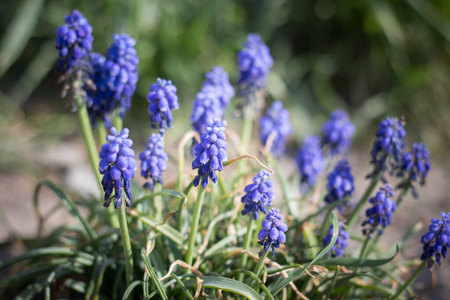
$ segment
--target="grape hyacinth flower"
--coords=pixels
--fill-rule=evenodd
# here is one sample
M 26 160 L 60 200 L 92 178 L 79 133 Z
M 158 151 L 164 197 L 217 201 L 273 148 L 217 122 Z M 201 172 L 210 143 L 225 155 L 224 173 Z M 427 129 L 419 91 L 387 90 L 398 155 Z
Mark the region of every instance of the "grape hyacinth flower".
M 296 159 L 300 174 L 301 178 L 302 188 L 306 188 L 313 187 L 316 183 L 317 177 L 324 171 L 326 163 L 320 145 L 320 138 L 317 136 L 308 136 L 304 139 L 303 144 L 298 153 Z
M 345 159 L 338 162 L 332 172 L 328 174 L 327 179 L 327 186 L 328 192 L 325 198 L 325 202 L 329 204 L 343 199 L 351 196 L 354 190 L 354 179 L 351 173 L 351 168 L 347 159 Z M 342 212 L 343 210 L 343 206 L 347 205 L 348 201 L 345 201 L 342 206 L 340 203 L 338 206 L 339 211 Z
M 274 101 L 271 107 L 267 111 L 265 115 L 260 119 L 260 126 L 261 130 L 260 135 L 261 142 L 266 145 L 268 139 L 271 134 L 275 134 L 270 151 L 276 156 L 280 155 L 284 152 L 285 148 L 286 139 L 288 135 L 292 132 L 292 127 L 289 118 L 289 111 L 285 109 L 280 101 Z
M 218 98 L 220 102 L 221 107 L 223 111 L 223 115 L 219 117 L 222 118 L 225 113 L 226 109 L 227 108 L 231 98 L 234 96 L 235 92 L 233 87 L 230 83 L 228 73 L 220 66 L 213 66 L 210 72 L 206 73 L 205 77 L 206 77 L 205 81 L 203 82 L 203 86 L 213 86 L 216 90 L 215 94 Z
M 198 174 L 193 181 L 193 185 L 196 187 L 201 183 L 204 189 L 208 184 L 208 177 L 215 183 L 217 182 L 218 178 L 216 171 L 223 171 L 223 163 L 227 161 L 228 157 L 226 150 L 228 146 L 225 133 L 226 125 L 226 121 L 221 121 L 218 117 L 212 120 L 209 120 L 205 132 L 200 136 L 201 142 L 195 146 L 194 151 L 196 157 L 192 163 L 192 169 L 198 169 Z
M 110 128 L 112 125 L 111 121 L 108 115 L 108 112 L 112 112 L 114 109 L 114 103 L 106 101 L 106 99 L 99 97 L 98 89 L 93 89 L 89 87 L 85 87 L 86 92 L 87 96 L 87 100 L 88 112 L 93 128 L 97 128 L 97 122 L 99 119 L 103 121 L 106 128 Z M 98 53 L 91 53 L 90 57 L 91 71 L 90 75 L 90 79 L 96 87 L 100 86 L 102 79 L 101 74 L 106 60 L 104 56 Z
M 424 244 L 423 248 L 423 252 L 420 258 L 422 260 L 428 259 L 427 264 L 430 269 L 433 264 L 435 260 L 441 266 L 441 257 L 446 258 L 447 254 L 447 247 L 450 247 L 450 212 L 447 213 L 441 212 L 441 220 L 435 218 L 431 219 L 431 224 L 429 228 L 429 232 L 421 237 L 421 243 Z
M 256 90 L 263 89 L 265 86 L 265 78 L 273 64 L 273 60 L 268 47 L 263 42 L 261 38 L 258 34 L 249 34 L 243 48 L 238 52 L 237 57 L 240 73 L 238 83 L 241 88 L 241 96 L 244 97 L 255 93 Z
M 125 199 L 127 207 L 131 205 L 132 195 L 130 188 L 131 188 L 131 179 L 135 177 L 135 171 L 137 166 L 135 158 L 135 152 L 130 148 L 134 142 L 129 138 L 129 130 L 125 128 L 118 134 L 116 127 L 111 127 L 111 135 L 107 135 L 107 142 L 102 145 L 99 155 L 101 160 L 99 164 L 99 168 L 100 174 L 104 175 L 102 181 L 103 189 L 105 193 L 104 202 L 104 207 L 109 207 L 111 201 L 113 189 L 115 192 L 114 198 L 115 198 L 114 206 L 117 210 L 120 207 L 122 199 L 122 188 L 125 192 Z
M 335 110 L 330 116 L 329 121 L 324 124 L 322 128 L 323 141 L 323 145 L 329 147 L 329 152 L 331 155 L 340 154 L 347 154 L 350 149 L 352 141 L 352 137 L 355 132 L 355 127 L 349 119 L 348 115 L 345 111 L 341 110 Z
M 148 112 L 150 116 L 151 125 L 153 129 L 160 129 L 162 134 L 166 131 L 168 127 L 172 127 L 173 119 L 172 110 L 176 110 L 179 108 L 177 92 L 177 89 L 175 85 L 173 85 L 171 80 L 166 80 L 158 78 L 156 83 L 152 84 L 150 88 L 150 92 L 147 97 L 149 104 L 148 108 Z
M 123 118 L 126 111 L 131 108 L 131 102 L 136 88 L 136 84 L 138 80 L 137 66 L 139 61 L 135 47 L 136 41 L 126 34 L 114 34 L 112 43 L 106 54 L 106 59 L 101 74 L 101 79 L 97 85 L 98 95 L 107 108 L 107 113 L 112 113 L 115 108 L 118 108 L 119 116 Z
M 402 189 L 406 192 L 410 187 L 413 195 L 417 199 L 418 195 L 416 188 L 412 183 L 418 181 L 420 185 L 424 185 L 429 169 L 430 171 L 429 153 L 426 147 L 423 143 L 413 143 L 413 151 L 408 153 L 403 156 L 402 162 L 398 173 L 398 177 L 404 177 L 406 174 L 406 178 L 396 187 Z
M 272 250 L 272 256 L 276 255 L 276 249 L 280 247 L 280 244 L 286 243 L 286 237 L 285 233 L 288 228 L 286 224 L 281 221 L 282 217 L 279 209 L 272 208 L 266 216 L 266 220 L 262 221 L 262 228 L 258 234 L 258 243 L 263 247 L 264 251 L 268 251 L 271 246 Z M 259 254 L 261 257 L 262 253 L 262 249 Z
M 348 241 L 350 237 L 350 235 L 345 231 L 345 227 L 346 228 L 344 224 L 340 224 L 339 229 L 337 240 L 335 244 L 326 255 L 332 254 L 330 255 L 333 257 L 341 257 L 343 256 L 343 252 L 348 246 Z M 333 226 L 331 223 L 330 226 L 327 236 L 323 239 L 322 243 L 324 247 L 328 246 L 330 243 L 332 239 L 333 231 Z
M 386 184 L 385 187 L 380 188 L 380 190 L 375 197 L 370 198 L 369 201 L 373 206 L 366 210 L 366 214 L 367 220 L 363 222 L 361 226 L 365 226 L 368 225 L 368 228 L 364 228 L 362 231 L 364 235 L 368 235 L 370 239 L 374 232 L 378 230 L 379 235 L 383 235 L 383 229 L 391 224 L 393 213 L 397 208 L 396 202 L 392 200 L 393 195 L 394 197 L 393 188 L 388 184 Z
M 59 59 L 57 68 L 58 72 L 69 76 L 73 71 L 77 71 L 87 66 L 85 61 L 89 59 L 89 53 L 91 52 L 93 39 L 92 32 L 92 28 L 85 17 L 78 10 L 74 10 L 70 14 L 65 16 L 65 24 L 57 28 L 56 35 L 55 47 L 59 52 Z
M 200 135 L 204 133 L 208 125 L 208 121 L 217 118 L 221 119 L 224 115 L 225 112 L 222 108 L 219 98 L 217 94 L 217 89 L 210 85 L 204 85 L 201 90 L 201 91 L 197 93 L 196 98 L 193 103 L 192 114 L 191 112 L 190 120 L 193 127 Z
M 395 118 L 389 117 L 380 123 L 376 135 L 376 139 L 373 144 L 373 148 L 371 152 L 372 159 L 371 163 L 374 164 L 374 169 L 372 173 L 367 176 L 369 177 L 373 177 L 388 169 L 389 173 L 392 175 L 394 171 L 398 168 L 401 163 L 403 155 L 402 151 L 406 145 L 404 140 L 406 133 L 404 126 L 401 120 Z
M 273 182 L 269 179 L 270 173 L 265 170 L 261 170 L 253 180 L 253 182 L 245 187 L 244 192 L 246 193 L 241 199 L 241 203 L 245 203 L 244 208 L 241 213 L 244 215 L 252 215 L 255 220 L 258 220 L 260 212 L 267 214 L 267 207 L 271 206 L 274 195 L 273 186 Z
M 139 159 L 141 160 L 141 176 L 150 180 L 144 184 L 144 188 L 152 190 L 156 183 L 163 184 L 163 173 L 167 167 L 168 156 L 164 150 L 164 146 L 162 136 L 159 134 L 153 133 L 150 137 L 146 146 L 146 150 L 139 155 Z

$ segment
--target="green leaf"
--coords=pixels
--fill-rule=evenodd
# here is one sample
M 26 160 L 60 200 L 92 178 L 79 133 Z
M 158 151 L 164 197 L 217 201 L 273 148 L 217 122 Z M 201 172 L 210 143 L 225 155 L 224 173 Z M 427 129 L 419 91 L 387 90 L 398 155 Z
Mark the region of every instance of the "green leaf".
M 383 265 L 388 263 L 394 259 L 397 254 L 399 250 L 398 246 L 397 245 L 396 253 L 391 257 L 384 259 L 367 259 L 349 258 L 351 257 L 346 258 L 342 257 L 343 258 L 333 258 L 322 260 L 317 263 L 323 266 L 334 266 L 357 267 L 375 267 Z
M 164 235 L 186 250 L 187 248 L 187 239 L 177 230 L 171 226 L 167 224 L 159 223 L 156 221 L 147 217 L 145 217 L 143 213 L 135 209 L 129 211 L 130 215 L 138 219 L 142 222 L 152 227 L 157 231 Z
M 300 278 L 308 267 L 309 267 L 331 250 L 337 240 L 339 232 L 339 224 L 336 216 L 334 212 L 332 212 L 332 217 L 333 233 L 331 241 L 329 245 L 320 251 L 310 263 L 304 268 L 296 269 L 288 275 L 289 276 L 279 281 L 271 288 L 270 292 L 274 296 L 279 292 L 287 285 L 291 282 L 296 280 Z
M 144 201 L 149 200 L 157 196 L 172 196 L 176 198 L 181 199 L 186 198 L 186 196 L 185 194 L 175 190 L 162 190 L 162 191 L 148 195 L 142 197 L 138 199 L 133 201 L 132 206 L 134 206 L 134 207 L 138 204 Z
M 67 256 L 74 256 L 81 260 L 79 261 L 88 266 L 89 262 L 91 266 L 95 258 L 93 255 L 83 252 L 62 247 L 50 247 L 46 248 L 32 250 L 22 255 L 12 259 L 0 265 L 0 270 L 1 270 L 20 261 L 28 259 L 35 258 L 48 255 L 55 256 L 60 256 L 58 255 Z
M 0 78 L 6 72 L 19 56 L 22 52 L 36 27 L 36 24 L 43 8 L 44 0 L 25 0 L 19 8 L 14 17 L 14 18 L 7 28 L 1 43 L 0 50 Z
M 204 276 L 199 279 L 203 280 L 202 287 L 206 288 L 219 289 L 223 291 L 231 292 L 242 296 L 248 299 L 255 300 L 262 300 L 263 298 L 254 290 L 247 285 L 243 283 L 229 278 L 217 276 Z M 195 288 L 197 284 L 195 279 L 189 279 L 185 284 L 186 287 Z
M 93 230 L 90 225 L 87 221 L 79 212 L 76 206 L 72 200 L 58 187 L 49 181 L 41 181 L 37 186 L 34 193 L 34 205 L 36 210 L 39 211 L 39 197 L 38 197 L 40 189 L 44 186 L 46 186 L 52 190 L 60 199 L 65 208 L 76 218 L 85 230 L 90 240 L 92 240 L 97 236 Z
M 208 249 L 203 256 L 207 257 L 212 255 L 218 251 L 223 250 L 225 246 L 231 243 L 237 239 L 237 237 L 242 236 L 247 232 L 247 228 L 245 227 L 240 229 L 234 234 L 229 236 L 227 236 L 219 241 L 213 246 Z
M 127 288 L 122 298 L 123 300 L 128 299 L 128 298 L 134 289 L 135 288 L 143 283 L 141 282 L 143 281 L 135 281 L 131 283 Z
M 168 298 L 163 287 L 160 282 L 155 272 L 154 271 L 149 258 L 146 253 L 146 249 L 142 249 L 141 254 L 141 258 L 143 259 L 144 263 L 146 266 L 151 278 L 157 287 L 158 290 L 161 297 L 162 298 L 165 300 L 169 299 Z

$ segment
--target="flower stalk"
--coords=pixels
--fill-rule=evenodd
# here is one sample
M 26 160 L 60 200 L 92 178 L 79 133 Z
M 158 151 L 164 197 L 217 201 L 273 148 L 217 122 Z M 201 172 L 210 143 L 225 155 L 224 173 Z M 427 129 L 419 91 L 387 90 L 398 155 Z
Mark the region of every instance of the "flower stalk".
M 133 261 L 131 244 L 129 234 L 127 223 L 126 214 L 125 201 L 121 201 L 120 209 L 118 209 L 118 213 L 120 228 L 122 239 L 123 246 L 125 259 L 126 281 L 128 287 L 133 281 Z
M 188 249 L 186 253 L 185 260 L 186 263 L 191 266 L 192 265 L 193 257 L 193 253 L 195 245 L 195 238 L 197 233 L 198 227 L 202 206 L 202 205 L 206 190 L 200 185 L 193 213 L 193 217 L 191 225 L 191 230 L 189 235 L 188 244 Z

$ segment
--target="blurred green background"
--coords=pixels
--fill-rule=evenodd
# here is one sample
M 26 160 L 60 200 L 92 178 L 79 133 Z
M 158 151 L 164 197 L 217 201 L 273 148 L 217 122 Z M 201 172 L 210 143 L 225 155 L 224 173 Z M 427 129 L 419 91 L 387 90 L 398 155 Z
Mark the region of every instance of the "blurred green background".
M 214 65 L 223 65 L 234 83 L 237 79 L 236 54 L 249 32 L 259 32 L 270 48 L 276 63 L 268 79 L 268 90 L 273 97 L 282 100 L 290 109 L 295 130 L 291 151 L 307 133 L 317 133 L 330 112 L 338 107 L 348 110 L 358 129 L 356 143 L 368 149 L 378 122 L 387 115 L 406 117 L 409 142 L 421 140 L 427 144 L 435 158 L 443 157 L 450 144 L 449 91 L 450 59 L 450 0 L 394 0 L 360 1 L 341 0 L 263 1 L 256 0 L 238 1 L 226 0 L 216 1 L 198 0 L 180 1 L 106 0 L 102 1 L 72 0 L 8 0 L 0 2 L 0 120 L 2 137 L 0 168 L 5 169 L 15 168 L 22 160 L 17 152 L 27 135 L 37 142 L 56 143 L 77 133 L 77 118 L 68 112 L 68 99 L 60 99 L 55 68 L 57 53 L 54 49 L 54 36 L 56 28 L 64 23 L 64 15 L 75 9 L 80 10 L 93 26 L 94 51 L 104 53 L 109 46 L 113 33 L 128 33 L 137 40 L 137 51 L 140 58 L 139 71 L 140 76 L 131 112 L 127 113 L 125 123 L 128 127 L 148 131 L 146 94 L 150 85 L 158 77 L 171 79 L 178 88 L 181 109 L 176 112 L 175 118 L 188 120 L 192 102 L 202 83 L 204 74 Z M 173 134 L 178 137 L 186 127 L 180 124 Z

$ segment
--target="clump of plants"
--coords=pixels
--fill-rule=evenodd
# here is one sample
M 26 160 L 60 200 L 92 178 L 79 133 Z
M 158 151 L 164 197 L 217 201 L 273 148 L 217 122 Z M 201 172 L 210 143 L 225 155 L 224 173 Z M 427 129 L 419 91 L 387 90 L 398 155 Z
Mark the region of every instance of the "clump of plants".
M 274 299 L 317 299 L 394 298 L 415 296 L 410 285 L 425 266 L 432 267 L 436 261 L 440 266 L 450 244 L 450 213 L 441 213 L 440 219 L 432 219 L 428 232 L 422 237 L 423 253 L 416 260 L 402 261 L 395 258 L 404 241 L 420 227 L 405 228 L 405 235 L 387 251 L 380 251 L 379 244 L 401 206 L 404 196 L 409 192 L 418 197 L 418 186 L 423 185 L 430 169 L 429 154 L 424 144 L 414 143 L 410 152 L 406 152 L 404 121 L 390 116 L 381 122 L 375 135 L 371 156 L 372 171 L 367 172 L 368 186 L 365 190 L 355 185 L 351 166 L 347 158 L 356 129 L 345 110 L 335 110 L 322 128 L 321 134 L 306 136 L 293 163 L 298 166 L 298 173 L 291 175 L 278 163 L 285 152 L 286 139 L 294 132 L 290 122 L 290 114 L 281 101 L 273 101 L 264 112 L 266 77 L 274 63 L 269 49 L 258 34 L 249 34 L 237 56 L 239 79 L 233 87 L 224 68 L 219 66 L 212 67 L 192 104 L 191 120 L 192 130 L 188 130 L 177 146 L 178 157 L 168 157 L 163 140 L 176 123 L 171 112 L 179 108 L 176 86 L 170 80 L 157 78 L 147 97 L 150 122 L 148 144 L 140 148 L 133 145 L 134 133 L 123 126 L 123 118 L 131 106 L 138 77 L 137 69 L 139 61 L 134 39 L 125 34 L 116 34 L 105 56 L 92 51 L 92 28 L 80 12 L 74 10 L 57 30 L 55 47 L 59 52 L 58 70 L 64 96 L 69 95 L 73 109 L 77 114 L 92 167 L 98 183 L 98 196 L 88 199 L 45 180 L 38 184 L 33 203 L 39 209 L 39 191 L 44 187 L 50 188 L 61 199 L 61 204 L 79 223 L 57 228 L 32 244 L 24 254 L 2 264 L 0 268 L 5 275 L 0 282 L 2 297 L 31 300 L 39 295 L 46 299 L 206 299 L 221 298 Z M 164 174 L 169 164 L 177 164 L 176 184 L 164 184 Z M 250 153 L 251 136 L 255 125 L 259 125 L 260 153 Z M 233 117 L 228 123 L 225 119 L 232 103 L 241 112 L 242 122 Z M 397 177 L 401 182 L 394 187 L 388 183 Z M 145 178 L 145 185 L 138 184 L 137 175 Z M 405 268 L 415 272 L 404 275 Z M 230 152 L 239 154 L 230 158 Z

